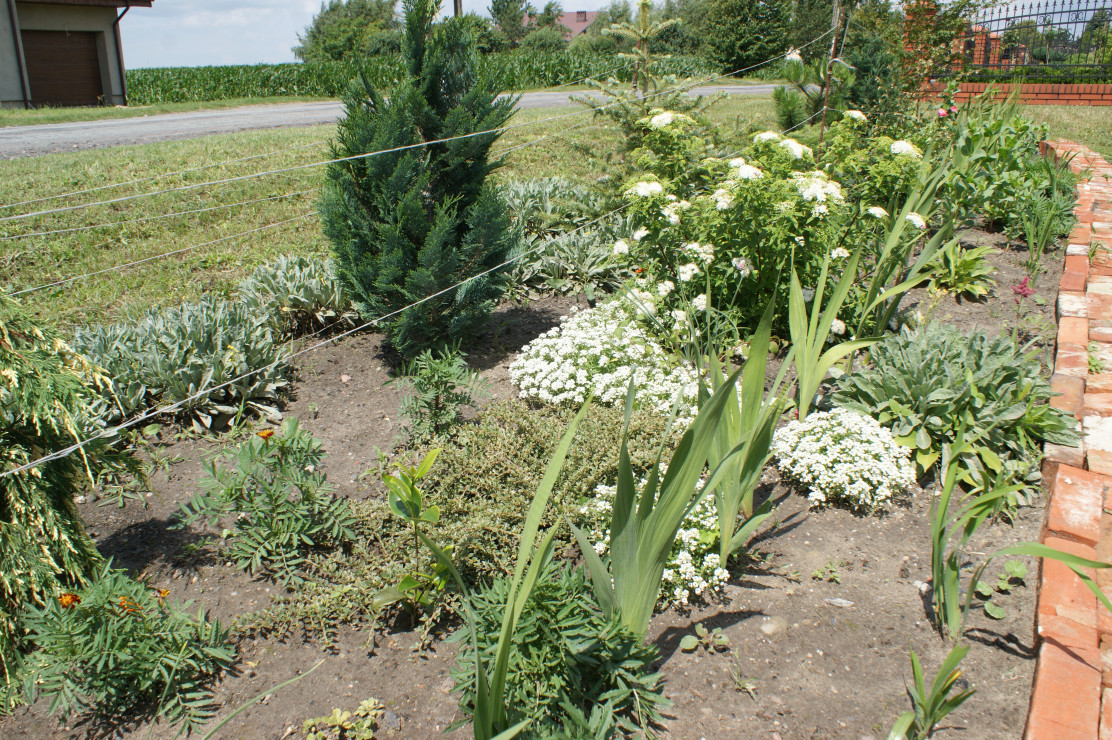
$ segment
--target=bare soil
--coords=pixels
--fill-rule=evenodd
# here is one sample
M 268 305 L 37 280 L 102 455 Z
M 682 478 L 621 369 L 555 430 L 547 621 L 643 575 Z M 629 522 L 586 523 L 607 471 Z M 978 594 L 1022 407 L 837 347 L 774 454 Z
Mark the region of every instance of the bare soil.
M 761 492 L 780 502 L 773 521 L 753 542 L 758 556 L 737 571 L 720 600 L 688 611 L 669 610 L 654 617 L 648 638 L 658 646 L 666 694 L 673 702 L 663 735 L 678 740 L 711 738 L 884 738 L 896 717 L 910 707 L 904 689 L 910 679 L 908 648 L 915 650 L 931 678 L 950 647 L 932 630 L 921 584 L 929 579 L 929 511 L 932 491 L 915 491 L 883 515 L 859 516 L 837 509 L 808 510 L 806 498 L 783 485 L 770 465 Z M 345 628 L 330 651 L 303 639 L 243 638 L 236 668 L 216 687 L 221 717 L 263 692 L 320 664 L 310 676 L 269 696 L 224 727 L 219 738 L 299 738 L 302 720 L 349 708 L 372 695 L 387 706 L 383 737 L 438 738 L 459 715 L 448 674 L 456 646 L 437 641 L 429 651 L 417 651 L 418 635 L 400 631 L 371 640 L 368 632 Z M 80 507 L 101 552 L 129 570 L 226 622 L 264 607 L 282 587 L 239 571 L 211 543 L 186 557 L 184 548 L 204 542 L 204 532 L 168 530 L 178 506 L 196 491 L 205 462 L 233 439 L 175 439 L 167 426 L 157 454 L 169 462 L 153 476 L 148 506 L 107 507 L 90 501 Z M 322 441 L 329 456 L 323 466 L 340 495 L 354 499 L 374 495 L 379 449 L 386 455 L 400 439 L 399 389 L 387 384 L 396 360 L 382 350 L 382 336 L 367 334 L 347 338 L 307 355 L 299 366 L 295 395 L 285 410 Z M 1024 725 L 1034 665 L 1033 616 L 1038 567 L 1030 561 L 1027 585 L 994 600 L 1007 611 L 999 622 L 978 611 L 969 620 L 971 648 L 962 677 L 978 693 L 947 720 L 938 738 L 1019 738 Z M 565 314 L 576 299 L 549 298 L 525 307 L 503 306 L 472 362 L 489 382 L 492 399 L 516 396 L 507 371 L 515 352 Z M 1016 315 L 1012 286 L 1022 280 L 1021 254 L 1005 247 L 991 259 L 997 270 L 996 294 L 981 302 L 937 301 L 919 290 L 904 303 L 965 328 L 999 330 Z M 58 723 L 42 701 L 0 721 L 0 738 L 173 737 L 173 730 L 141 723 L 116 728 Z M 1038 537 L 1045 515 L 1042 502 L 1021 511 L 1013 525 L 1000 523 L 984 528 L 971 548 L 974 554 Z M 1037 282 L 1037 298 L 1023 302 L 1029 325 L 1052 318 L 1061 252 L 1046 255 L 1047 276 Z M 729 651 L 681 653 L 678 641 L 698 623 L 721 628 L 730 639 Z M 996 237 L 973 231 L 963 242 Z M 470 737 L 465 726 L 447 737 Z M 838 578 L 818 576 L 827 565 Z M 1004 565 L 996 563 L 986 575 L 993 577 Z

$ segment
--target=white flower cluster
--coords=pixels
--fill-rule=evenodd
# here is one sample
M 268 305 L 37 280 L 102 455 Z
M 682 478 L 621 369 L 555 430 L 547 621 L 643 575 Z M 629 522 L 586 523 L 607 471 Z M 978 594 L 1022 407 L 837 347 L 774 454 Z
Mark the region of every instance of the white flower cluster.
M 677 423 L 687 426 L 694 417 L 698 388 L 697 376 L 693 369 L 676 363 L 661 346 L 648 337 L 638 326 L 635 319 L 637 313 L 655 311 L 651 293 L 638 291 L 636 298 L 644 307 L 634 307 L 628 298 L 614 299 L 595 308 L 577 312 L 564 319 L 561 325 L 541 335 L 527 345 L 509 368 L 511 378 L 518 387 L 520 396 L 555 404 L 582 403 L 593 392 L 599 402 L 609 405 L 623 402 L 632 378 L 635 384 L 638 403 L 646 410 L 664 414 L 670 413 L 675 399 L 681 400 Z
M 844 116 L 849 119 L 863 123 L 867 121 L 867 117 L 864 113 L 858 110 L 847 110 L 844 112 Z
M 910 462 L 910 450 L 898 444 L 890 432 L 872 418 L 843 409 L 810 414 L 803 422 L 793 421 L 776 432 L 772 446 L 780 471 L 796 483 L 808 487 L 811 506 L 843 503 L 854 509 L 871 510 L 884 507 L 893 497 L 915 482 L 914 469 Z
M 823 203 L 828 200 L 838 203 L 844 202 L 844 197 L 839 183 L 832 181 L 822 171 L 814 171 L 810 173 L 793 173 L 793 179 L 794 183 L 801 197 L 806 201 L 815 201 L 819 203 Z
M 925 219 L 919 214 L 915 212 L 910 212 L 906 215 L 906 219 L 916 228 L 920 230 L 925 230 L 927 225 Z
M 650 127 L 657 129 L 663 128 L 669 125 L 675 121 L 676 117 L 674 113 L 665 111 L 651 117 L 649 123 Z
M 897 140 L 892 143 L 890 150 L 892 154 L 899 155 L 909 156 L 916 159 L 921 158 L 922 155 L 919 149 L 912 143 L 904 140 Z
M 646 198 L 655 195 L 660 195 L 663 191 L 663 187 L 661 183 L 654 181 L 640 181 L 626 191 L 626 195 L 633 195 Z
M 690 242 L 683 246 L 683 252 L 693 258 L 699 259 L 705 264 L 710 264 L 714 259 L 714 245 L 709 243 Z
M 775 141 L 780 141 L 780 134 L 773 131 L 766 131 L 755 135 L 752 140 L 756 143 Z
M 720 591 L 728 581 L 729 573 L 721 564 L 718 553 L 719 531 L 713 495 L 707 495 L 700 502 L 682 522 L 664 569 L 658 605 L 662 608 L 672 605 L 686 606 L 694 599 L 704 599 Z M 595 490 L 597 497 L 581 507 L 581 512 L 592 520 L 590 527 L 598 555 L 605 555 L 609 547 L 608 527 L 613 500 L 616 495 L 616 486 L 599 485 Z M 645 481 L 636 482 L 639 489 Z
M 801 159 L 805 157 L 809 157 L 813 158 L 813 151 L 810 147 L 805 146 L 793 139 L 788 138 L 781 141 L 779 145 L 789 151 L 795 159 Z
M 872 206 L 867 209 L 867 213 L 872 216 L 879 219 L 883 219 L 889 216 L 888 212 L 884 208 L 877 206 Z

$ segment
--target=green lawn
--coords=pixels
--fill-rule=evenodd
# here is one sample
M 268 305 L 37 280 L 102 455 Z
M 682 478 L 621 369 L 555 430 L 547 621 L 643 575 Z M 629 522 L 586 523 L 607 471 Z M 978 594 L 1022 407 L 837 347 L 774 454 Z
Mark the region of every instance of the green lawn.
M 158 114 L 184 112 L 252 105 L 319 101 L 328 98 L 299 97 L 244 98 L 203 102 L 165 103 L 147 106 L 47 107 L 28 110 L 24 109 L 0 108 L 0 127 L 139 117 Z
M 1028 105 L 1022 107 L 1024 114 L 1034 120 L 1048 125 L 1051 138 L 1065 138 L 1082 144 L 1104 155 L 1106 159 L 1112 160 L 1112 106 L 1046 106 Z
M 10 239 L 6 236 L 137 219 L 312 190 L 322 185 L 323 167 L 309 169 L 0 224 L 0 282 L 18 290 L 151 257 L 295 217 L 315 210 L 316 192 L 226 209 L 70 233 Z M 332 126 L 248 132 L 197 139 L 18 159 L 0 163 L 0 205 L 159 175 L 160 179 L 1 210 L 0 216 L 106 199 L 324 160 Z M 328 247 L 315 216 L 294 223 L 27 295 L 24 299 L 45 319 L 78 326 L 127 316 L 154 305 L 179 303 L 207 292 L 229 292 L 249 270 L 281 253 L 325 253 Z M 607 173 L 620 142 L 614 127 L 572 107 L 519 111 L 512 123 L 531 123 L 507 132 L 495 147 L 496 152 L 508 150 L 506 167 L 496 174 L 499 179 L 561 176 L 590 181 Z M 771 126 L 771 101 L 766 97 L 729 98 L 713 109 L 714 118 L 730 126 Z M 230 165 L 221 162 L 306 145 L 301 149 Z M 169 173 L 208 165 L 214 167 L 177 176 Z

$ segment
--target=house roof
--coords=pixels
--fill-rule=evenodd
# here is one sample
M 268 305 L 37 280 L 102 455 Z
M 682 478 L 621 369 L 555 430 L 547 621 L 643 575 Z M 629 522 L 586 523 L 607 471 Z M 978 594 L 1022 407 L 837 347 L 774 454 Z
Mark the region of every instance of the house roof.
M 153 0 L 27 0 L 35 4 L 54 5 L 83 6 L 108 7 L 115 7 L 119 8 L 128 7 L 151 7 Z
M 572 11 L 563 13 L 558 22 L 570 31 L 570 36 L 574 37 L 586 31 L 597 15 L 597 11 Z

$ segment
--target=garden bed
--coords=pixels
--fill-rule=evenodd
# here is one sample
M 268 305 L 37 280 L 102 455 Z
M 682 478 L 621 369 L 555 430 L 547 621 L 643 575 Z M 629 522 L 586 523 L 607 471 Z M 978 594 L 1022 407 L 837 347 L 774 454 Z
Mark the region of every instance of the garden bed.
M 720 597 L 689 611 L 668 610 L 652 619 L 648 639 L 659 648 L 665 695 L 675 703 L 666 713 L 667 736 L 677 738 L 750 737 L 880 737 L 906 704 L 909 644 L 927 665 L 938 666 L 948 649 L 935 635 L 921 588 L 930 575 L 929 511 L 931 491 L 915 491 L 883 514 L 864 516 L 837 509 L 809 510 L 806 499 L 783 484 L 770 464 L 757 495 L 780 502 L 775 514 L 753 543 L 753 556 L 731 578 Z M 216 689 L 220 715 L 324 660 L 311 677 L 287 687 L 242 714 L 222 731 L 225 737 L 296 737 L 304 718 L 328 715 L 334 708 L 351 709 L 372 695 L 390 710 L 381 726 L 400 737 L 435 738 L 460 715 L 448 672 L 455 660 L 456 645 L 436 641 L 426 650 L 415 650 L 421 635 L 405 630 L 376 635 L 365 629 L 341 627 L 328 651 L 315 639 L 249 636 L 241 642 L 238 666 Z M 196 492 L 204 461 L 223 449 L 231 440 L 191 437 L 178 440 L 164 427 L 154 455 L 168 463 L 154 474 L 147 509 L 130 502 L 124 509 L 87 502 L 80 508 L 101 552 L 119 565 L 225 622 L 264 608 L 283 588 L 262 578 L 252 578 L 225 561 L 197 525 L 183 531 L 167 529 L 180 503 Z M 287 412 L 323 442 L 329 455 L 321 465 L 342 496 L 354 500 L 380 495 L 378 450 L 389 451 L 399 439 L 399 389 L 385 384 L 395 365 L 378 335 L 359 334 L 307 355 L 300 364 Z M 978 612 L 970 619 L 968 638 L 980 644 L 963 662 L 964 677 L 979 693 L 944 723 L 976 738 L 1015 738 L 1023 728 L 1033 671 L 1034 563 L 1028 560 L 1029 583 L 996 600 L 1007 612 L 999 621 Z M 505 306 L 493 316 L 488 333 L 470 359 L 489 383 L 492 401 L 517 396 L 507 370 L 517 351 L 583 300 L 550 297 L 524 306 Z M 943 321 L 995 331 L 1016 312 L 1011 286 L 1021 278 L 1020 254 L 1003 246 L 991 259 L 998 286 L 985 302 L 939 300 L 931 315 Z M 59 727 L 42 701 L 0 722 L 0 735 L 37 737 L 76 737 L 99 733 L 104 727 Z M 1014 541 L 1037 539 L 1045 515 L 1042 501 L 1020 511 L 1012 527 L 1002 523 L 981 529 L 969 550 L 977 554 Z M 720 628 L 730 639 L 729 651 L 685 653 L 677 646 L 697 623 Z M 1045 277 L 1024 309 L 1042 321 L 1051 321 L 1056 285 Z M 1044 262 L 1049 277 L 1060 271 L 1061 251 L 1054 251 Z M 120 728 L 125 736 L 146 737 L 147 726 Z M 962 240 L 979 243 L 996 236 L 967 231 Z M 909 296 L 907 308 L 929 300 L 921 293 Z M 464 728 L 447 737 L 466 737 Z

